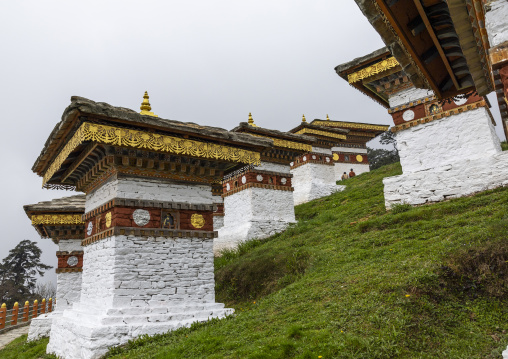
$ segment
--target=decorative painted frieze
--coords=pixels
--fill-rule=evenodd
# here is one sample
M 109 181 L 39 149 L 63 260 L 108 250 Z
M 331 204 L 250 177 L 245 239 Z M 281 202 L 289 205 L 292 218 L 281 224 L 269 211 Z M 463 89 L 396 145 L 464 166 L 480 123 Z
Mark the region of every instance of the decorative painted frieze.
M 306 153 L 296 158 L 290 165 L 292 170 L 306 164 L 312 163 L 333 166 L 333 159 L 332 155 L 325 155 L 321 153 Z

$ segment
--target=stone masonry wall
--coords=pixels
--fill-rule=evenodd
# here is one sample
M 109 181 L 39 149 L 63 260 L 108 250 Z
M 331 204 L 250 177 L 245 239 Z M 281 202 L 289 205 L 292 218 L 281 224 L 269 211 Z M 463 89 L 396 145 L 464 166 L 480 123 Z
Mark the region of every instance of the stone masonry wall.
M 190 185 L 175 183 L 168 181 L 131 178 L 114 178 L 101 187 L 86 196 L 85 214 L 90 211 L 114 198 L 121 198 L 151 200 L 156 199 L 160 201 L 185 202 L 189 203 L 212 204 L 213 202 L 211 187 L 206 185 L 200 185 L 196 184 Z
M 402 169 L 405 174 L 434 168 L 456 162 L 479 159 L 499 153 L 501 149 L 499 140 L 486 109 L 484 107 L 454 115 L 444 119 L 423 124 L 398 132 L 396 136 Z
M 336 182 L 334 166 L 325 165 L 310 163 L 308 163 L 291 170 L 293 175 L 294 199 L 294 204 L 296 205 L 329 195 L 334 192 L 339 191 L 344 189 L 344 186 L 337 186 Z
M 494 47 L 504 43 L 508 41 L 508 2 L 505 0 L 492 0 L 488 2 L 487 10 L 485 16 L 485 23 L 489 40 L 490 46 Z
M 389 103 L 390 107 L 396 107 L 407 103 L 413 101 L 427 97 L 430 97 L 434 95 L 433 91 L 430 90 L 420 89 L 413 87 L 412 88 L 398 92 L 395 94 L 389 97 Z
M 79 301 L 81 292 L 82 272 L 57 273 L 57 289 L 56 296 L 57 300 L 55 309 L 60 311 L 71 307 L 73 303 Z M 60 253 L 61 252 L 83 251 L 81 244 L 81 239 L 70 239 L 66 240 L 60 240 L 58 244 Z
M 86 246 L 84 259 L 87 269 L 83 274 L 83 288 L 81 298 L 81 302 L 91 305 L 121 308 L 128 307 L 166 306 L 176 302 L 209 303 L 214 301 L 214 281 L 212 249 L 213 245 L 213 239 L 191 238 L 141 238 L 133 236 L 114 236 Z

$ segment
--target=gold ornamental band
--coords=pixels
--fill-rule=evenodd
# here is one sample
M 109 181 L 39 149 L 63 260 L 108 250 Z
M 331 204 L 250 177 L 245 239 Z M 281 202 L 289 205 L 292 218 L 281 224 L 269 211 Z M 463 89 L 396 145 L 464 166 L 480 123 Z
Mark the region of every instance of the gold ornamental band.
M 186 155 L 249 164 L 260 165 L 260 153 L 232 147 L 163 135 L 141 131 L 84 122 L 49 167 L 43 177 L 43 187 L 59 169 L 70 153 L 85 141 L 92 141 L 97 143 L 151 150 L 169 153 Z
M 303 128 L 296 133 L 299 134 L 312 134 L 319 135 L 327 137 L 341 139 L 345 139 L 347 138 L 346 135 L 337 134 L 329 132 L 316 130 L 307 128 Z
M 83 224 L 82 218 L 82 214 L 74 215 L 63 215 L 45 214 L 43 215 L 32 215 L 31 217 L 32 225 L 54 225 L 75 224 Z
M 380 73 L 395 67 L 399 65 L 398 61 L 393 57 L 389 58 L 381 61 L 370 66 L 348 75 L 348 82 L 351 84 Z

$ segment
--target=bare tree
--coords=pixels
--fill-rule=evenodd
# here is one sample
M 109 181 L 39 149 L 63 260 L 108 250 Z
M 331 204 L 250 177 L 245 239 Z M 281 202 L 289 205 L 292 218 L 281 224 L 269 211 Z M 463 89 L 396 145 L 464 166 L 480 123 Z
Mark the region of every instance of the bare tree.
M 35 287 L 34 292 L 35 295 L 40 296 L 41 300 L 43 298 L 47 299 L 52 298 L 54 299 L 56 295 L 56 286 L 51 282 L 46 282 L 44 283 L 38 282 Z

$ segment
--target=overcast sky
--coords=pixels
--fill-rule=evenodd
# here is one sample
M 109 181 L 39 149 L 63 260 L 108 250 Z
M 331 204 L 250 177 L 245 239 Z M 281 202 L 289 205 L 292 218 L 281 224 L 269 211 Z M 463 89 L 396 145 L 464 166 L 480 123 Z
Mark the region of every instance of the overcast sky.
M 2 48 L 0 59 L 1 147 L 1 180 L 2 200 L 0 223 L 3 227 L 0 260 L 22 239 L 36 240 L 43 250 L 43 261 L 56 267 L 55 246 L 49 239 L 40 239 L 23 210 L 22 205 L 75 194 L 70 192 L 42 190 L 42 179 L 31 172 L 31 168 L 55 124 L 74 95 L 138 110 L 145 90 L 149 92 L 152 110 L 161 117 L 231 129 L 248 117 L 251 111 L 257 125 L 285 131 L 298 125 L 304 113 L 308 120 L 329 117 L 336 120 L 391 124 L 391 119 L 386 110 L 350 86 L 334 72 L 335 66 L 371 52 L 383 46 L 381 39 L 363 16 L 353 0 L 259 0 L 250 2 L 233 0 L 141 1 L 40 1 L 17 0 L 0 2 L 0 29 Z M 496 98 L 490 96 L 499 136 L 503 138 Z M 43 279 L 55 280 L 54 268 Z

